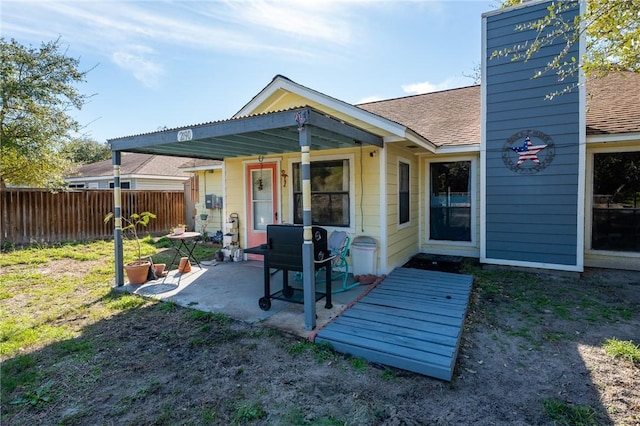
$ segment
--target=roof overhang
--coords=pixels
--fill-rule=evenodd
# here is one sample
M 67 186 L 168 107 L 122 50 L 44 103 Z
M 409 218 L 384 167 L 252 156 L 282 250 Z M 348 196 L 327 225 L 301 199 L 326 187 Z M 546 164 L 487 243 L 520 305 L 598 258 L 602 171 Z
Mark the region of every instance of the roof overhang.
M 310 146 L 312 150 L 322 150 L 352 147 L 362 144 L 383 147 L 383 140 L 381 136 L 354 126 L 311 107 L 307 106 L 283 111 L 272 112 L 258 115 L 233 118 L 227 120 L 165 130 L 151 133 L 111 139 L 108 141 L 113 152 L 134 152 L 151 154 L 222 160 L 229 158 L 276 154 L 299 151 L 299 124 L 296 118 L 307 117 L 303 125 L 309 129 L 311 136 Z

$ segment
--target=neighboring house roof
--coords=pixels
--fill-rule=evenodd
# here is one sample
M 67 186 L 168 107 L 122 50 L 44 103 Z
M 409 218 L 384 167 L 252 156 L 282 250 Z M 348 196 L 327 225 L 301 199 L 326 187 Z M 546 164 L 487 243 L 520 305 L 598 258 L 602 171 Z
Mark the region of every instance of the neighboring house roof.
M 357 106 L 368 111 L 397 122 L 413 130 L 438 146 L 456 146 L 480 143 L 481 88 L 477 85 L 467 87 L 361 104 Z M 629 72 L 623 73 L 611 73 L 603 78 L 593 78 L 587 82 L 587 134 L 615 134 L 633 132 L 640 132 L 640 75 Z
M 120 176 L 133 175 L 156 176 L 188 178 L 191 175 L 178 168 L 188 160 L 183 157 L 174 157 L 135 153 L 124 153 L 121 158 Z M 75 175 L 67 177 L 76 180 L 84 177 L 86 178 L 104 176 L 113 176 L 113 166 L 111 160 L 97 162 L 80 166 Z
M 189 159 L 188 161 L 184 162 L 180 165 L 180 169 L 184 171 L 194 171 L 203 170 L 218 169 L 222 168 L 224 162 L 219 160 L 199 159 Z
M 614 134 L 634 132 L 640 132 L 640 75 L 629 72 L 620 73 L 612 72 L 607 77 L 589 80 L 587 84 L 587 134 Z
M 361 104 L 357 106 L 368 111 L 397 122 L 411 129 L 438 146 L 480 144 L 480 103 L 481 99 L 480 86 L 473 86 L 419 95 Z

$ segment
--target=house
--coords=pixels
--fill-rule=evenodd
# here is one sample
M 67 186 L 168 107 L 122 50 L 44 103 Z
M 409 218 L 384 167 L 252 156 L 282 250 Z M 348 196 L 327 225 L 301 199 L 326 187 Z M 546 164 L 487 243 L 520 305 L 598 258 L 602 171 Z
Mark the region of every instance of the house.
M 330 230 L 343 229 L 353 236 L 368 236 L 376 239 L 376 274 L 388 273 L 419 252 L 474 257 L 486 264 L 580 272 L 587 266 L 640 270 L 640 185 L 636 168 L 640 162 L 640 75 L 622 72 L 586 82 L 577 75 L 561 81 L 552 73 L 532 78 L 563 45 L 558 44 L 542 47 L 542 58 L 524 62 L 501 58 L 491 59 L 494 50 L 536 37 L 531 31 L 514 31 L 515 24 L 544 17 L 549 3 L 538 1 L 483 14 L 483 57 L 481 85 L 357 105 L 353 105 L 278 75 L 230 119 L 110 140 L 116 162 L 122 151 L 186 156 L 223 162 L 221 168 L 203 179 L 206 170 L 192 170 L 200 176 L 199 213 L 207 211 L 205 181 L 222 199 L 222 215 L 238 217 L 238 242 L 243 248 L 264 244 L 267 223 L 317 224 Z M 576 89 L 550 99 L 546 96 L 573 84 Z M 575 44 L 569 54 L 579 58 L 584 42 Z M 570 20 L 580 12 L 578 6 L 566 11 Z
M 121 171 L 121 189 L 154 190 L 183 191 L 186 184 L 193 176 L 179 168 L 187 163 L 187 159 L 180 157 L 161 156 L 149 154 L 131 153 L 122 156 Z M 89 189 L 112 189 L 114 184 L 113 173 L 113 165 L 111 159 L 80 166 L 74 175 L 65 178 L 69 188 L 78 189 L 84 188 Z

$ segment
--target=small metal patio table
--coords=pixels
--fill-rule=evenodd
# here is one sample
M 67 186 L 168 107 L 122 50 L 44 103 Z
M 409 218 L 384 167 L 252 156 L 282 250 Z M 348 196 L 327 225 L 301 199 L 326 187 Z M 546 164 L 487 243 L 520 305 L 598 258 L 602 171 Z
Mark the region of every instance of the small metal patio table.
M 186 232 L 179 234 L 170 234 L 166 235 L 172 245 L 177 250 L 171 262 L 168 266 L 168 270 L 170 271 L 175 261 L 178 257 L 186 257 L 190 260 L 194 261 L 200 269 L 202 269 L 198 259 L 193 254 L 194 249 L 201 234 L 197 232 Z

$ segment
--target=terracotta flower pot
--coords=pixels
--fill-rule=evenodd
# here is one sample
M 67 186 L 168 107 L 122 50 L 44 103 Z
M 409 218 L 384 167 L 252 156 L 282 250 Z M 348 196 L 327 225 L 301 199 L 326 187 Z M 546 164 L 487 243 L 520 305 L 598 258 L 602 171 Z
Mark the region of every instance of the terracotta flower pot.
M 148 261 L 137 261 L 126 265 L 124 267 L 129 283 L 133 285 L 145 283 L 147 280 L 149 269 L 152 264 Z
M 163 276 L 165 272 L 166 264 L 162 263 L 158 263 L 160 264 L 154 264 L 154 268 L 155 274 L 157 277 L 161 277 Z
M 180 273 L 187 273 L 191 271 L 191 265 L 189 261 L 188 257 L 182 257 L 180 260 L 178 271 Z

